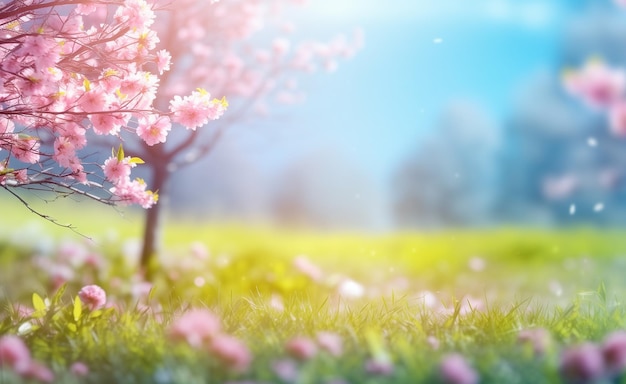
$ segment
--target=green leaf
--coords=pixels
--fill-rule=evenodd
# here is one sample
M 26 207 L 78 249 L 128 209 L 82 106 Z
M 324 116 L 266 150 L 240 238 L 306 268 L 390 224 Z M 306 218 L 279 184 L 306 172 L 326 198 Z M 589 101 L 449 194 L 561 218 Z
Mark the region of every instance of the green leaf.
M 77 331 L 77 327 L 76 324 L 72 323 L 67 323 L 67 327 L 71 332 L 75 332 Z
M 77 295 L 74 300 L 73 311 L 73 315 L 74 321 L 78 322 L 80 320 L 82 313 L 82 303 L 79 297 Z
M 145 163 L 141 158 L 137 157 L 131 157 L 130 162 L 132 164 L 143 164 Z
M 63 283 L 65 284 L 62 284 L 54 295 L 51 301 L 52 302 L 52 306 L 57 306 L 60 302 L 65 291 L 67 287 L 67 283 Z
M 95 310 L 89 313 L 89 318 L 95 318 L 100 317 L 103 313 L 103 311 L 99 309 L 100 310 Z
M 606 294 L 606 288 L 604 284 L 604 282 L 601 282 L 598 288 L 598 294 L 601 301 L 605 306 L 607 301 Z
M 46 306 L 44 300 L 37 293 L 33 293 L 32 298 L 33 308 L 37 311 L 42 311 L 42 312 L 46 310 Z
M 120 144 L 117 153 L 117 160 L 120 162 L 122 162 L 124 158 L 125 157 L 123 148 L 122 144 Z

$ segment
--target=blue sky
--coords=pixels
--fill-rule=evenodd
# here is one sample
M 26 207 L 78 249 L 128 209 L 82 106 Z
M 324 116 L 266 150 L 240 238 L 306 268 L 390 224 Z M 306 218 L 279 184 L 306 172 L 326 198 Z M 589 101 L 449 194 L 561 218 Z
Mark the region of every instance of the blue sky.
M 358 25 L 365 31 L 365 47 L 353 60 L 342 63 L 337 74 L 317 76 L 305 84 L 309 102 L 293 109 L 291 119 L 298 122 L 294 141 L 309 148 L 315 145 L 342 148 L 356 161 L 364 165 L 377 182 L 384 183 L 399 161 L 415 147 L 421 136 L 435 128 L 437 117 L 448 103 L 461 99 L 474 101 L 497 121 L 505 117 L 517 89 L 535 72 L 553 68 L 556 47 L 567 16 L 566 2 L 554 0 L 535 1 L 531 0 L 397 0 L 392 3 L 369 0 L 319 0 L 310 2 L 306 18 L 316 25 L 325 25 L 325 31 L 347 31 Z
M 285 108 L 277 120 L 253 129 L 234 130 L 228 134 L 241 144 L 254 162 L 271 164 L 281 170 L 305 155 L 318 153 L 336 153 L 367 177 L 383 197 L 388 197 L 392 175 L 402 160 L 417 147 L 421 139 L 436 129 L 437 119 L 448 104 L 458 101 L 470 101 L 485 111 L 497 125 L 504 121 L 512 106 L 517 92 L 539 72 L 552 71 L 556 76 L 561 68 L 556 68 L 557 50 L 560 37 L 575 8 L 588 1 L 556 0 L 398 0 L 389 3 L 375 0 L 310 0 L 309 5 L 299 12 L 301 18 L 294 20 L 300 34 L 315 38 L 326 39 L 343 32 L 349 33 L 357 26 L 365 31 L 365 47 L 353 59 L 340 62 L 339 70 L 332 74 L 322 73 L 300 79 L 301 88 L 308 94 L 306 103 Z

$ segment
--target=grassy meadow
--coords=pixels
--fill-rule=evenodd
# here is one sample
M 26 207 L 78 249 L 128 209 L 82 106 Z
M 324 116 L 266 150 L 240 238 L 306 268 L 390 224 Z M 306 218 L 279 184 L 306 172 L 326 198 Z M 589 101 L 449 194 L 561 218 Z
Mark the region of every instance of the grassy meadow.
M 626 237 L 621 230 L 578 228 L 563 230 L 500 228 L 487 230 L 381 234 L 325 233 L 228 224 L 210 224 L 170 219 L 164 229 L 159 271 L 152 282 L 143 281 L 136 268 L 142 217 L 132 211 L 121 214 L 111 208 L 61 202 L 37 208 L 65 223 L 72 223 L 82 235 L 41 220 L 11 199 L 3 203 L 0 243 L 0 382 L 123 383 L 381 383 L 600 383 L 625 382 L 626 352 L 626 312 L 623 302 L 626 297 Z M 106 291 L 106 305 L 97 305 L 78 293 L 92 284 Z M 9 342 L 24 344 L 39 371 L 18 366 L 19 355 Z

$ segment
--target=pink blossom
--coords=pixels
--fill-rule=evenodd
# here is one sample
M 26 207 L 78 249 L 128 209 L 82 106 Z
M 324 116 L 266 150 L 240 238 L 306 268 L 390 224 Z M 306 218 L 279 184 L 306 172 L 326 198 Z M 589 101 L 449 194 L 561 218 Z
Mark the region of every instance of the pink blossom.
M 95 4 L 78 4 L 76 7 L 76 13 L 80 15 L 88 15 L 96 11 L 97 7 Z
M 117 183 L 114 187 L 110 188 L 110 192 L 114 195 L 118 197 L 121 203 L 130 204 L 138 204 L 147 209 L 153 206 L 158 201 L 158 194 L 148 190 L 146 190 L 146 185 L 144 181 L 138 178 L 132 181 L 128 180 L 123 180 Z
M 286 342 L 285 347 L 286 351 L 292 356 L 300 360 L 308 360 L 314 357 L 318 352 L 316 344 L 310 339 L 306 337 L 296 337 Z
M 207 93 L 198 92 L 194 91 L 191 96 L 186 96 L 183 98 L 177 95 L 170 101 L 170 109 L 173 114 L 172 120 L 183 125 L 188 129 L 194 130 L 198 127 L 205 125 L 208 121 L 207 111 L 210 101 L 210 95 Z
M 561 356 L 559 366 L 559 371 L 563 379 L 569 383 L 578 383 L 591 382 L 600 378 L 604 373 L 604 358 L 601 349 L 596 345 L 592 343 L 585 343 L 566 349 Z
M 614 69 L 607 66 L 602 62 L 597 60 L 589 60 L 580 71 L 566 74 L 564 78 L 564 84 L 566 89 L 573 94 L 582 98 L 590 107 L 603 108 L 608 107 L 617 101 L 621 96 L 626 86 L 626 77 L 621 69 Z
M 135 28 L 148 27 L 154 22 L 155 14 L 145 0 L 125 0 L 123 6 L 118 8 L 115 17 L 118 21 L 128 23 L 130 28 L 134 29 Z
M 17 159 L 23 162 L 33 164 L 39 161 L 40 155 L 39 151 L 40 145 L 39 141 L 35 138 L 31 137 L 17 137 L 12 146 L 11 151 L 15 157 Z
M 126 157 L 120 161 L 117 157 L 112 156 L 106 160 L 103 167 L 104 173 L 106 178 L 113 183 L 118 183 L 125 180 L 129 177 L 131 172 L 131 168 L 135 166 L 135 164 L 130 162 L 130 157 Z
M 242 372 L 247 370 L 252 360 L 252 356 L 246 345 L 238 339 L 232 336 L 221 334 L 214 337 L 211 342 L 210 350 L 219 358 L 231 369 L 238 372 Z
M 160 143 L 164 143 L 166 141 L 167 135 L 171 128 L 170 118 L 166 116 L 149 115 L 147 118 L 143 117 L 138 120 L 137 135 L 144 140 L 145 143 L 150 146 Z
M 611 106 L 609 110 L 609 121 L 610 131 L 615 135 L 621 137 L 626 137 L 626 101 L 619 101 Z
M 275 55 L 280 57 L 287 53 L 288 49 L 289 51 L 290 44 L 289 40 L 285 38 L 277 38 L 273 40 L 272 48 Z
M 14 172 L 14 177 L 17 182 L 21 184 L 25 184 L 29 182 L 28 176 L 27 173 L 27 169 L 21 169 Z
M 170 337 L 175 340 L 183 340 L 193 347 L 198 348 L 207 343 L 219 333 L 221 329 L 220 319 L 207 309 L 193 309 L 181 315 L 169 328 L 168 333 Z
M 321 349 L 326 351 L 335 357 L 339 357 L 343 352 L 343 341 L 340 335 L 330 332 L 317 332 L 317 342 Z
M 25 373 L 31 365 L 31 357 L 30 352 L 25 343 L 19 337 L 12 335 L 7 335 L 0 337 L 0 367 L 9 367 L 19 374 Z
M 305 256 L 299 256 L 294 259 L 293 264 L 296 269 L 314 281 L 318 281 L 322 278 L 323 274 L 322 270 L 318 266 L 313 263 Z
M 547 198 L 553 200 L 557 200 L 566 198 L 576 191 L 580 184 L 578 179 L 576 176 L 569 174 L 555 177 L 549 177 L 544 180 L 542 184 L 543 195 Z
M 439 372 L 443 381 L 448 384 L 474 384 L 478 383 L 479 377 L 475 370 L 470 366 L 462 355 L 458 354 L 449 354 L 451 355 L 444 356 L 439 366 Z
M 55 140 L 53 147 L 54 147 L 54 153 L 53 158 L 58 162 L 60 166 L 65 167 L 70 167 L 72 160 L 76 157 L 75 148 L 73 144 L 65 137 L 57 137 Z
M 624 371 L 626 367 L 626 331 L 619 330 L 607 335 L 601 346 L 602 353 L 606 370 L 612 375 L 618 374 Z
M 157 70 L 159 71 L 159 74 L 163 74 L 164 71 L 166 71 L 170 70 L 171 61 L 171 57 L 170 53 L 166 50 L 161 50 L 156 53 Z
M 103 307 L 106 303 L 106 294 L 104 290 L 100 287 L 96 285 L 86 285 L 79 291 L 78 295 L 82 302 L 92 311 Z
M 89 91 L 84 93 L 83 93 L 79 100 L 79 105 L 82 109 L 84 111 L 89 113 L 94 112 L 106 111 L 109 103 L 107 94 L 102 89 L 94 88 Z
M 114 115 L 111 113 L 94 113 L 89 116 L 94 132 L 99 135 L 113 135 L 117 134 L 120 130 L 122 124 L 118 116 Z
M 0 116 L 0 139 L 3 135 L 14 132 L 13 131 L 15 126 L 13 121 L 8 119 L 4 116 Z

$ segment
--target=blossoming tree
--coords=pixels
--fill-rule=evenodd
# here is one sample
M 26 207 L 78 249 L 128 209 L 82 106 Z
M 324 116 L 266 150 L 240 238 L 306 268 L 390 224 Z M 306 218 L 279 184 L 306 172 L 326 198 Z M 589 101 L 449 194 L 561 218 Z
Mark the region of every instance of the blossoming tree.
M 241 120 L 263 106 L 260 102 L 271 98 L 290 103 L 299 97 L 293 75 L 298 72 L 311 72 L 320 66 L 334 71 L 337 57 L 353 55 L 362 42 L 358 33 L 352 42 L 341 36 L 328 43 L 304 42 L 293 48 L 286 37 L 294 26 L 280 21 L 290 3 L 303 3 L 295 0 L 233 0 L 226 2 L 194 0 L 161 1 L 137 0 L 62 0 L 21 0 L 0 4 L 0 53 L 2 57 L 0 70 L 0 185 L 21 200 L 18 189 L 43 189 L 58 194 L 80 194 L 108 203 L 132 203 L 147 208 L 141 260 L 142 267 L 146 267 L 157 250 L 160 209 L 157 192 L 164 194 L 170 174 L 210 153 L 226 128 Z M 151 190 L 142 179 L 131 179 L 131 169 L 143 163 L 152 172 L 148 180 Z M 93 154 L 114 147 L 111 157 L 102 160 Z M 231 102 L 232 106 L 220 124 L 205 125 L 220 118 Z M 276 23 L 281 37 L 263 27 Z M 257 42 L 270 39 L 265 49 Z M 205 88 L 221 96 L 214 99 Z
M 607 115 L 610 129 L 615 136 L 626 136 L 626 68 L 614 68 L 608 65 L 599 58 L 592 58 L 580 69 L 567 71 L 563 78 L 564 87 L 568 92 L 577 97 L 591 109 L 603 112 Z M 626 8 L 626 0 L 613 0 L 619 7 Z

